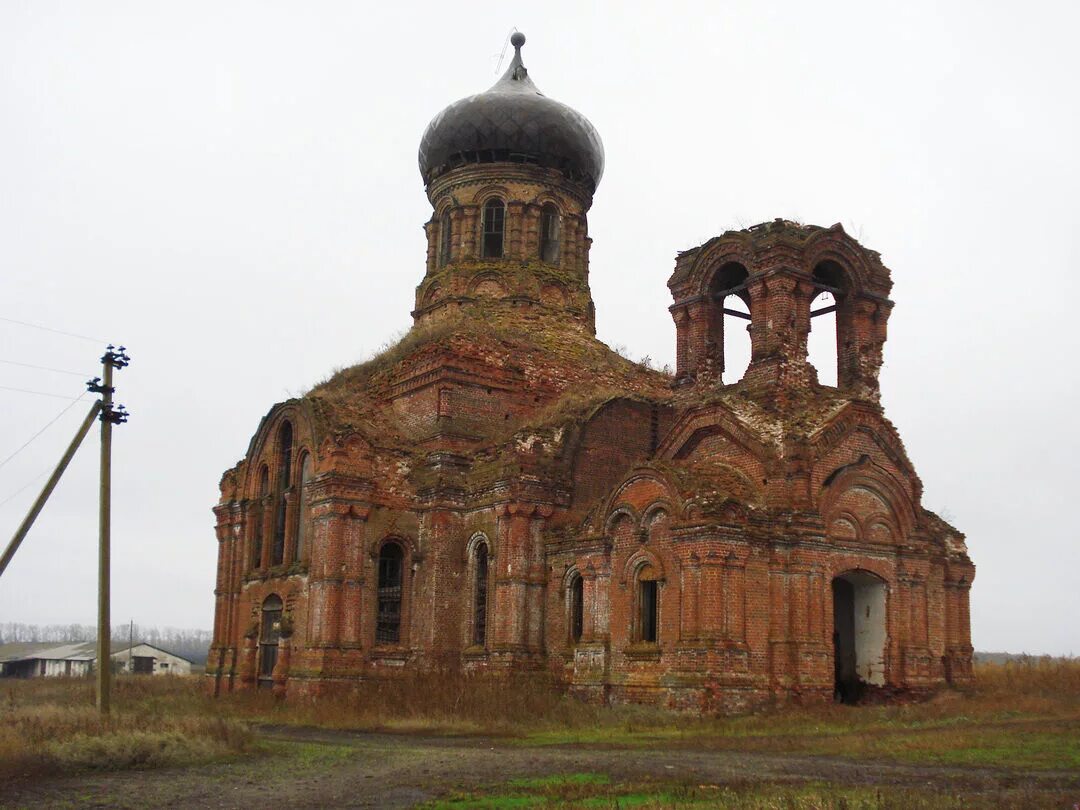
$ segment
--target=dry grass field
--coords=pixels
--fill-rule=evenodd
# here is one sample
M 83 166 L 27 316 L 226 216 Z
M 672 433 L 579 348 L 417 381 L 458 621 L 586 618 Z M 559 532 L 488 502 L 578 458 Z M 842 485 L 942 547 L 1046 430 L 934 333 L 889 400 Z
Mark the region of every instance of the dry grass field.
M 136 787 L 141 800 L 192 782 L 279 786 L 274 790 L 305 807 L 308 776 L 318 785 L 358 783 L 361 796 L 381 797 L 374 805 L 450 807 L 598 806 L 603 807 L 963 807 L 981 801 L 1018 806 L 1069 806 L 1080 797 L 1080 660 L 1030 659 L 978 666 L 976 688 L 966 693 L 947 691 L 920 703 L 854 707 L 838 705 L 791 707 L 737 717 L 697 718 L 644 707 L 586 706 L 536 682 L 459 676 L 413 677 L 365 686 L 352 695 L 314 701 L 279 701 L 266 692 L 207 697 L 202 679 L 122 678 L 117 682 L 113 716 L 103 721 L 93 707 L 93 682 L 78 679 L 0 682 L 0 778 L 6 785 L 0 804 L 78 806 L 101 801 L 98 793 L 81 794 L 83 785 L 98 785 L 102 792 Z M 497 749 L 499 767 L 491 767 L 488 752 Z M 424 765 L 446 757 L 443 771 Z M 203 806 L 195 795 L 187 804 Z

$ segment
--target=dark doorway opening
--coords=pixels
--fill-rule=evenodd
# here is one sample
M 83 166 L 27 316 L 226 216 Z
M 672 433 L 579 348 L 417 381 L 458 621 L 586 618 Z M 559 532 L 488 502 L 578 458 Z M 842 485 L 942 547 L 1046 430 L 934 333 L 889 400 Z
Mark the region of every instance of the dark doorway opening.
M 861 571 L 852 571 L 837 577 L 832 581 L 833 614 L 834 700 L 848 704 L 858 703 L 870 686 L 885 686 L 885 655 L 886 633 L 885 608 L 885 583 L 874 575 Z

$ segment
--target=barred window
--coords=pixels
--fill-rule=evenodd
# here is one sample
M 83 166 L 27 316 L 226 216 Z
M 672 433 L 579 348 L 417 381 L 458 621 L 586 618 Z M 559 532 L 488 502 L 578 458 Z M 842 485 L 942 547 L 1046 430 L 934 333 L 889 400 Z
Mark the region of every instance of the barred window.
M 452 232 L 451 217 L 448 211 L 440 217 L 439 245 L 438 262 L 439 267 L 445 266 L 451 260 L 452 236 Z
M 540 246 L 539 250 L 541 261 L 548 263 L 557 264 L 559 260 L 560 244 L 560 216 L 558 210 L 553 204 L 549 203 L 544 205 L 541 212 L 540 231 Z
M 376 644 L 397 644 L 400 640 L 403 570 L 404 554 L 400 545 L 390 542 L 384 545 L 380 553 L 378 564 L 378 600 L 376 630 Z
M 484 647 L 486 641 L 488 583 L 488 551 L 486 543 L 479 543 L 474 553 L 475 576 L 474 597 L 474 615 L 473 644 Z
M 502 201 L 496 198 L 488 201 L 484 208 L 482 258 L 502 258 L 503 250 L 505 219 L 505 207 Z
M 569 612 L 570 638 L 573 644 L 581 640 L 583 633 L 584 603 L 583 594 L 583 580 L 580 574 L 575 574 L 570 582 L 569 595 Z
M 657 642 L 659 629 L 658 621 L 659 615 L 659 590 L 656 571 L 651 565 L 646 564 L 640 568 L 637 577 L 637 623 L 635 637 L 637 641 L 653 643 Z

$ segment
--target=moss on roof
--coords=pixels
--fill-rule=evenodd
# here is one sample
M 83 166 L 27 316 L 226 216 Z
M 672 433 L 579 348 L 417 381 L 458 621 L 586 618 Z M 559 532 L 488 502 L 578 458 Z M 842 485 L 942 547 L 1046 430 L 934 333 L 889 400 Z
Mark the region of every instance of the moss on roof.
M 515 380 L 519 394 L 557 394 L 542 410 L 555 418 L 560 412 L 570 415 L 586 411 L 590 404 L 621 395 L 652 399 L 669 398 L 671 377 L 621 356 L 596 338 L 548 313 L 516 313 L 512 323 L 495 312 L 477 311 L 475 315 L 428 326 L 419 326 L 369 360 L 338 371 L 303 395 L 311 405 L 322 432 L 339 433 L 356 431 L 381 444 L 408 444 L 419 438 L 394 413 L 389 400 L 392 386 L 426 364 L 437 361 L 480 365 Z M 490 438 L 504 438 L 526 423 L 537 423 L 535 415 L 503 424 Z

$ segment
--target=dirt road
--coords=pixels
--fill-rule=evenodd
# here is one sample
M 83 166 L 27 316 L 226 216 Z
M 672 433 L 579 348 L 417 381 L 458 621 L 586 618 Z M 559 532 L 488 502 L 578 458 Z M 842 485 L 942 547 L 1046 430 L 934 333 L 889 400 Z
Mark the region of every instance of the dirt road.
M 1041 806 L 1067 806 L 1080 799 L 1080 773 L 943 767 L 848 760 L 828 757 L 708 751 L 701 748 L 660 746 L 647 749 L 617 749 L 592 746 L 530 747 L 502 740 L 363 733 L 272 727 L 258 732 L 271 748 L 270 754 L 224 763 L 163 770 L 94 774 L 19 782 L 2 786 L 0 805 L 5 807 L 216 808 L 262 808 L 407 807 L 460 790 L 477 790 L 516 778 L 582 772 L 607 774 L 614 782 L 652 780 L 688 784 L 804 783 L 809 782 L 932 789 L 986 799 L 986 806 L 998 805 L 1009 796 L 1021 795 Z

